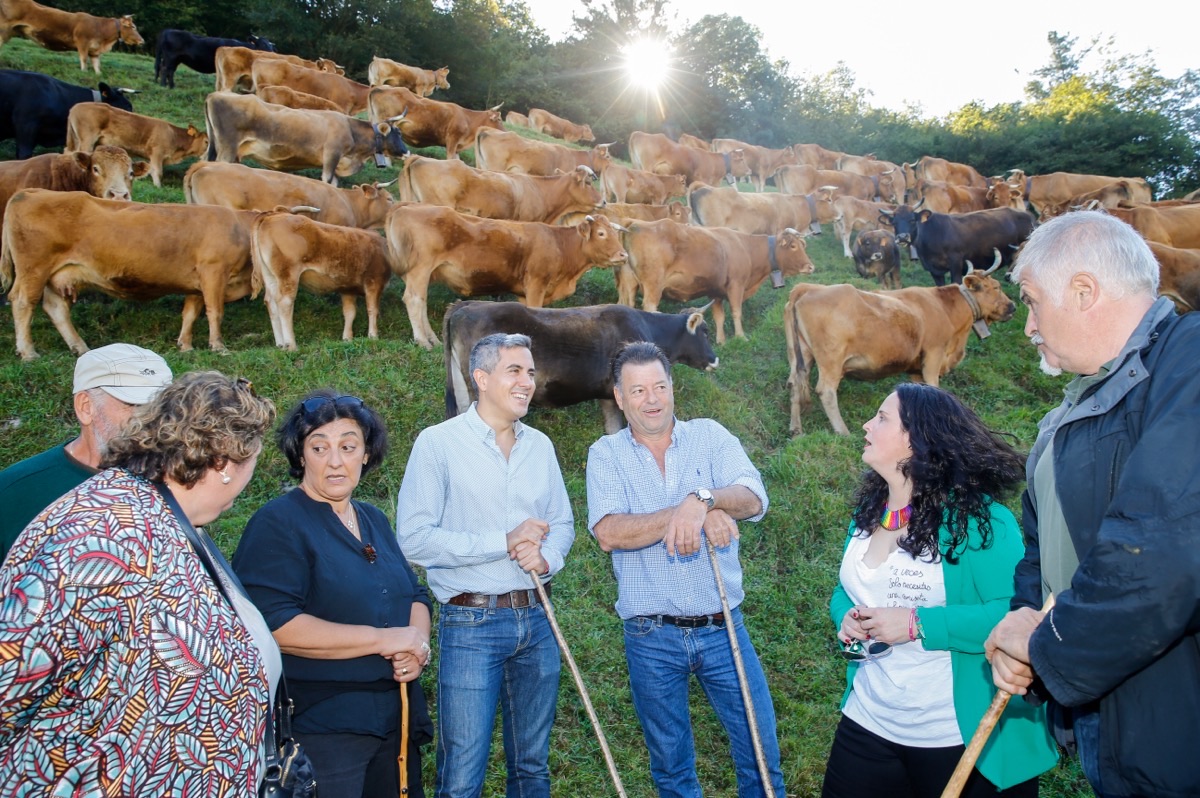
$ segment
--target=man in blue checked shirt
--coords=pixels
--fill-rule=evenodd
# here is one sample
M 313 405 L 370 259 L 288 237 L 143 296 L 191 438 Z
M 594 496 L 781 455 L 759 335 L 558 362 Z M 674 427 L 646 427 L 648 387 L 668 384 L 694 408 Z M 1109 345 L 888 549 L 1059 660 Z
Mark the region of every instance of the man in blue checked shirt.
M 598 440 L 590 449 L 587 467 L 589 528 L 603 549 L 612 553 L 618 584 L 617 612 L 624 622 L 625 647 L 634 704 L 650 754 L 652 772 L 660 797 L 700 796 L 688 703 L 688 678 L 695 673 L 730 739 L 740 798 L 764 795 L 726 626 L 733 622 L 738 639 L 775 795 L 785 795 L 774 711 L 764 674 L 737 608 L 744 597 L 738 551 L 738 520 L 759 521 L 769 502 L 761 479 L 736 437 L 710 419 L 676 420 L 669 360 L 654 343 L 629 343 L 613 360 L 614 396 L 628 423 L 628 428 Z M 724 616 L 713 569 L 704 550 L 705 535 L 715 544 L 732 616 Z
M 477 798 L 482 792 L 497 704 L 503 716 L 508 798 L 549 798 L 549 739 L 554 717 L 561 664 L 559 652 L 530 574 L 537 574 L 549 592 L 549 579 L 562 568 L 574 538 L 573 516 L 554 448 L 545 435 L 521 423 L 535 390 L 535 370 L 527 335 L 494 334 L 477 341 L 470 355 L 470 368 L 479 398 L 466 413 L 424 430 L 414 443 L 398 496 L 397 533 L 407 559 L 426 567 L 428 584 L 440 602 L 437 735 L 437 798 Z

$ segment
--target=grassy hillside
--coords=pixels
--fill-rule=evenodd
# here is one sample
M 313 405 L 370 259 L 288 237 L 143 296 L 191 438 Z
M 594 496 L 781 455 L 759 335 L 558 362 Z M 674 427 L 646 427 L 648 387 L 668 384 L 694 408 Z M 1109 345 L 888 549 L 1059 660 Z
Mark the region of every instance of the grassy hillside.
M 765 478 L 772 505 L 763 522 L 743 529 L 742 548 L 748 596 L 743 608 L 773 691 L 789 795 L 817 794 L 844 684 L 844 666 L 832 651 L 833 631 L 825 608 L 835 580 L 853 486 L 860 471 L 861 437 L 835 437 L 819 405 L 804 418 L 806 435 L 792 440 L 788 434 L 787 364 L 781 321 L 786 292 L 765 286 L 746 305 L 747 340 L 732 340 L 720 350 L 721 368 L 712 374 L 675 369 L 677 412 L 682 417 L 713 416 L 738 435 Z M 338 297 L 300 294 L 295 315 L 298 353 L 276 351 L 262 300 L 227 305 L 223 331 L 231 355 L 175 351 L 182 298 L 135 304 L 89 294 L 72 311 L 81 336 L 92 346 L 118 341 L 138 343 L 162 353 L 176 372 L 213 368 L 248 378 L 283 410 L 307 391 L 324 385 L 361 396 L 387 419 L 393 444 L 388 461 L 365 480 L 356 494 L 395 515 L 393 504 L 413 438 L 420 430 L 443 419 L 442 349 L 427 352 L 414 344 L 397 280 L 386 292 L 378 341 L 340 342 L 341 318 Z M 555 581 L 555 608 L 612 746 L 630 797 L 654 795 L 644 744 L 631 706 L 610 562 L 586 532 L 585 467 L 587 448 L 603 431 L 598 409 L 590 404 L 559 411 L 532 411 L 526 420 L 555 441 L 576 515 L 577 540 L 566 569 Z M 41 309 L 34 316 L 34 341 L 43 357 L 27 365 L 16 359 L 9 309 L 0 310 L 0 460 L 4 466 L 74 435 L 74 420 L 69 396 L 74 359 Z M 1042 376 L 1022 332 L 1024 308 L 1013 321 L 996 326 L 988 341 L 971 340 L 966 361 L 943 381 L 996 428 L 1013 434 L 1023 448 L 1032 444 L 1037 420 L 1059 398 L 1062 381 Z M 554 795 L 611 794 L 605 767 L 581 704 L 565 672 L 553 742 Z M 202 102 L 213 78 L 180 67 L 175 91 L 154 86 L 152 58 L 114 53 L 103 58 L 104 80 L 140 89 L 134 109 L 182 124 L 203 122 Z M 283 457 L 269 444 L 254 479 L 231 511 L 209 527 L 223 548 L 231 552 L 250 513 L 291 484 Z M 693 693 L 700 780 L 710 796 L 737 794 L 724 736 L 698 689 Z M 95 85 L 93 77 L 81 79 L 74 53 L 52 54 L 17 40 L 0 49 L 0 66 L 44 71 L 72 82 Z M 809 242 L 816 283 L 863 283 L 829 232 Z M 853 431 L 870 417 L 896 381 L 844 384 L 840 392 L 842 414 Z M 565 305 L 598 304 L 617 300 L 612 274 L 593 269 Z M 161 193 L 145 179 L 135 184 L 135 200 L 180 202 L 183 165 L 169 167 Z M 1075 766 L 1063 766 L 1044 779 L 1043 796 L 1090 796 Z M 503 794 L 502 763 L 497 735 L 485 796 Z M 429 298 L 435 328 L 454 295 L 435 285 Z M 931 284 L 926 273 L 908 265 L 904 284 Z M 365 168 L 359 180 L 390 179 L 396 172 Z M 197 322 L 196 340 L 206 341 L 206 322 Z M 12 143 L 0 144 L 0 157 L 12 157 Z M 424 678 L 429 692 L 435 686 L 432 669 Z M 432 749 L 425 763 L 432 779 Z M 356 331 L 365 336 L 363 312 Z

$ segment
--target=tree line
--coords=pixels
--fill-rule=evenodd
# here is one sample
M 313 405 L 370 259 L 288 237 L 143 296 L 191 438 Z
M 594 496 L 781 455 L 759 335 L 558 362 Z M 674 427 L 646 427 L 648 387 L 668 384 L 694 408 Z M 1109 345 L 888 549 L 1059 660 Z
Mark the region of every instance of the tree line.
M 1115 53 L 1110 40 L 1081 43 L 1068 35 L 1050 31 L 1051 58 L 1027 86 L 1025 101 L 989 106 L 971 102 L 943 118 L 924 118 L 915 110 L 898 111 L 873 107 L 844 63 L 821 75 L 795 77 L 786 60 L 772 58 L 760 48 L 761 32 L 737 15 L 710 15 L 679 31 L 668 23 L 668 0 L 584 0 L 584 9 L 566 40 L 552 43 L 519 0 L 56 0 L 51 4 L 101 15 L 133 14 L 150 48 L 163 28 L 172 27 L 215 36 L 266 35 L 285 52 L 332 58 L 347 68 L 347 74 L 365 82 L 367 67 L 375 54 L 425 68 L 450 67 L 451 90 L 438 96 L 475 109 L 503 103 L 506 111 L 542 107 L 574 120 L 590 123 L 600 141 L 625 142 L 632 130 L 689 132 L 704 138 L 729 137 L 776 148 L 803 141 L 902 163 L 927 153 L 970 164 L 990 176 L 1018 167 L 1031 174 L 1064 171 L 1150 178 L 1159 197 L 1178 196 L 1200 185 L 1200 72 L 1191 69 L 1175 79 L 1161 74 L 1150 56 Z M 674 54 L 672 78 L 663 91 L 665 104 L 629 87 L 622 68 L 623 47 L 646 34 L 668 41 Z M 1089 53 L 1099 56 L 1100 66 L 1087 70 L 1082 64 Z

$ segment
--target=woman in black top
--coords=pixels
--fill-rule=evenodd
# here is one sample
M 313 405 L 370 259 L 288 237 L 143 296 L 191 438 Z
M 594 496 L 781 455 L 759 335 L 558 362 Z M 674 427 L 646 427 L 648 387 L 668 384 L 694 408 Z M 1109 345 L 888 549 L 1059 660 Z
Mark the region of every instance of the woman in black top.
M 429 659 L 430 600 L 401 551 L 390 523 L 379 508 L 351 499 L 362 474 L 381 463 L 387 448 L 387 432 L 379 416 L 358 398 L 320 390 L 297 404 L 282 422 L 276 437 L 300 486 L 263 506 L 249 521 L 233 560 L 233 567 L 269 625 L 281 649 L 290 695 L 296 706 L 293 730 L 312 760 L 323 798 L 370 798 L 397 794 L 400 699 L 396 682 L 408 683 L 413 703 L 408 757 L 409 795 L 422 798 L 419 743 L 428 741 L 428 718 L 417 679 Z

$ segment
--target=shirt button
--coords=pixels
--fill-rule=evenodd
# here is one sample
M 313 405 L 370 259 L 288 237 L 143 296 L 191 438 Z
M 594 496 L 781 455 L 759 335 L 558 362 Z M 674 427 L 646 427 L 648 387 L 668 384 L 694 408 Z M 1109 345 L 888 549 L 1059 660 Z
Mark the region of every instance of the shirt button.
M 390 623 L 388 622 L 384 622 L 383 627 L 388 628 L 386 627 L 390 627 Z
M 387 594 L 388 592 L 389 591 L 385 588 L 381 590 L 383 594 Z

